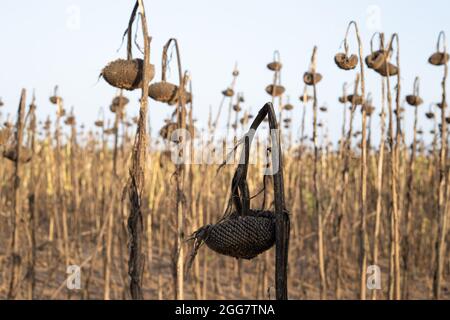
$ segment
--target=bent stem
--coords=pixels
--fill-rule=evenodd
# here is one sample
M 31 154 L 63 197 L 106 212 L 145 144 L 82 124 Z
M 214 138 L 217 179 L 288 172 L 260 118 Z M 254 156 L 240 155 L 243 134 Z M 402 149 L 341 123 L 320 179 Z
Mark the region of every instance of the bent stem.
M 290 226 L 289 216 L 285 207 L 285 201 L 283 171 L 283 165 L 281 149 L 281 141 L 275 112 L 272 103 L 269 102 L 261 109 L 252 124 L 249 131 L 245 136 L 245 143 L 243 152 L 240 163 L 233 178 L 232 193 L 232 198 L 238 212 L 245 215 L 248 211 L 250 206 L 250 200 L 248 197 L 248 188 L 246 180 L 250 146 L 256 130 L 266 116 L 268 116 L 269 124 L 271 130 L 272 152 L 272 170 L 274 185 L 274 194 L 276 225 L 276 246 L 275 269 L 276 295 L 277 300 L 288 300 L 288 291 L 287 272 Z M 237 191 L 237 187 L 243 196 L 241 200 Z
M 400 216 L 397 181 L 398 177 L 398 149 L 401 141 L 400 98 L 401 87 L 400 76 L 400 55 L 399 38 L 397 34 L 393 34 L 388 47 L 385 68 L 386 71 L 387 93 L 389 113 L 389 126 L 388 130 L 390 150 L 391 166 L 391 194 L 392 198 L 391 205 L 391 235 L 390 258 L 390 274 L 389 297 L 391 299 L 399 300 L 401 298 L 400 269 L 400 248 L 399 219 Z M 392 95 L 390 88 L 389 60 L 393 45 L 395 39 L 397 47 L 397 62 L 398 72 L 397 76 L 396 113 L 396 136 L 394 141 L 393 124 Z
M 414 186 L 414 177 L 415 161 L 417 149 L 417 134 L 418 112 L 418 106 L 413 106 L 414 108 L 413 140 L 412 144 L 408 170 L 406 198 L 405 216 L 404 243 L 403 261 L 404 263 L 403 286 L 403 299 L 409 299 L 409 274 L 414 274 L 410 249 L 412 240 L 412 217 L 413 219 L 412 211 L 414 196 L 413 198 Z M 416 77 L 414 82 L 413 95 L 419 98 L 419 77 Z
M 318 162 L 320 161 L 319 156 L 319 150 L 317 134 L 317 110 L 318 106 L 317 95 L 317 90 L 315 82 L 313 80 L 313 133 L 314 155 L 313 177 L 314 199 L 314 214 L 316 217 L 317 221 L 318 251 L 319 272 L 320 278 L 320 296 L 322 300 L 326 299 L 327 293 L 327 285 L 325 269 L 324 246 L 324 242 L 323 235 L 324 237 L 323 223 L 322 210 L 320 209 L 319 192 Z M 317 48 L 315 45 L 311 59 L 311 73 L 315 76 L 317 59 Z
M 358 44 L 360 68 L 361 83 L 361 91 L 362 101 L 361 105 L 362 109 L 362 124 L 361 147 L 360 170 L 361 174 L 360 177 L 361 181 L 360 200 L 360 281 L 360 300 L 366 300 L 366 273 L 368 245 L 367 224 L 367 207 L 366 203 L 367 193 L 367 115 L 366 108 L 364 108 L 365 102 L 365 85 L 364 62 L 362 43 L 357 23 L 355 21 L 351 21 L 348 26 L 344 42 L 346 54 L 348 54 L 348 43 L 347 39 L 349 35 L 350 29 L 353 25 L 356 35 Z
M 177 164 L 175 173 L 176 187 L 176 199 L 177 211 L 176 228 L 177 232 L 174 251 L 174 263 L 173 270 L 174 276 L 175 298 L 177 300 L 184 300 L 184 258 L 183 260 L 184 252 L 182 245 L 184 241 L 184 231 L 185 215 L 184 211 L 185 197 L 184 193 L 185 165 L 183 162 Z M 183 140 L 188 136 L 184 135 L 186 126 L 185 89 L 185 82 L 181 65 L 181 60 L 179 47 L 177 39 L 171 38 L 164 47 L 163 54 L 163 72 L 165 71 L 167 60 L 167 53 L 171 43 L 174 43 L 176 53 L 179 79 L 178 94 L 177 119 L 178 129 L 183 129 L 183 134 L 179 138 L 178 144 L 186 145 L 186 141 Z M 182 159 L 185 159 L 184 154 L 184 148 L 180 147 L 178 156 Z

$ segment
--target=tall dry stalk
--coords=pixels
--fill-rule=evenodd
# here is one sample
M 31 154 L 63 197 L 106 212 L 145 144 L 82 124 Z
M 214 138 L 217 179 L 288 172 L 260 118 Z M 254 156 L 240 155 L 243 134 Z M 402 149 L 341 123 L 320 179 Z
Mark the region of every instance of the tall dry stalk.
M 367 206 L 366 202 L 367 194 L 367 111 L 365 107 L 365 85 L 364 62 L 363 50 L 362 43 L 357 23 L 355 21 L 351 21 L 348 25 L 344 42 L 346 54 L 348 56 L 348 37 L 351 26 L 354 27 L 357 39 L 360 69 L 361 100 L 362 116 L 361 152 L 360 165 L 360 171 L 361 187 L 359 195 L 360 207 L 360 271 L 360 300 L 366 300 L 366 273 L 368 245 L 367 224 Z
M 276 220 L 276 224 L 275 228 L 276 234 L 275 278 L 276 288 L 276 300 L 288 300 L 288 260 L 290 229 L 290 222 L 289 217 L 286 213 L 284 188 L 283 167 L 283 156 L 281 146 L 281 136 L 275 116 L 273 106 L 269 104 L 270 111 L 268 113 L 269 121 L 271 129 L 272 147 L 273 145 L 272 160 L 273 168 L 277 167 L 273 177 L 274 187 L 274 200 Z
M 386 114 L 385 108 L 386 88 L 385 81 L 381 77 L 381 108 L 380 121 L 381 133 L 379 146 L 377 167 L 376 188 L 377 194 L 376 203 L 375 222 L 373 228 L 372 265 L 378 265 L 379 253 L 379 239 L 380 233 L 381 217 L 383 206 L 383 188 L 384 170 L 383 172 L 384 164 L 385 143 L 386 137 L 386 120 L 385 122 Z M 372 290 L 372 300 L 377 300 L 377 290 Z
M 32 155 L 32 161 L 30 165 L 30 180 L 31 184 L 30 188 L 30 192 L 28 196 L 29 212 L 28 219 L 26 219 L 27 229 L 27 237 L 29 245 L 28 248 L 27 283 L 27 299 L 31 300 L 35 299 L 36 279 L 37 243 L 36 238 L 37 231 L 38 207 L 37 199 L 39 178 L 36 175 L 36 163 L 35 158 L 37 154 L 36 149 L 36 129 L 37 129 L 35 96 L 33 93 L 33 98 L 30 104 L 28 113 L 29 119 L 29 142 Z
M 63 99 L 58 94 L 58 86 L 55 86 L 54 92 L 54 96 L 56 99 L 56 106 L 55 137 L 56 146 L 55 147 L 55 174 L 56 184 L 55 182 L 56 189 L 53 209 L 55 218 L 56 230 L 59 235 L 59 249 L 63 252 L 65 264 L 67 267 L 69 264 L 69 240 L 68 221 L 66 204 L 64 192 L 64 163 L 61 138 L 62 134 L 61 127 L 61 120 L 65 113 L 65 110 L 63 104 Z
M 410 273 L 414 275 L 414 267 L 411 258 L 411 244 L 413 240 L 413 231 L 412 227 L 413 223 L 413 215 L 412 210 L 414 203 L 414 185 L 415 181 L 414 176 L 415 164 L 417 149 L 417 134 L 418 112 L 418 105 L 414 106 L 413 141 L 411 147 L 406 188 L 406 196 L 405 215 L 404 232 L 403 236 L 404 240 L 403 257 L 404 266 L 403 281 L 403 299 L 409 299 L 409 285 Z M 413 95 L 419 98 L 419 78 L 415 77 Z
M 348 155 L 347 149 L 350 143 L 347 139 L 346 132 L 347 106 L 347 83 L 344 83 L 342 89 L 343 93 L 342 97 L 343 111 L 343 120 L 340 143 L 339 144 L 339 162 L 343 168 L 341 176 L 341 181 L 342 187 L 339 194 L 340 206 L 337 211 L 334 228 L 334 234 L 336 238 L 335 272 L 335 296 L 337 300 L 341 299 L 341 288 L 342 272 L 341 268 L 342 264 L 342 254 L 341 256 L 342 248 L 342 223 L 344 212 L 345 189 L 348 181 Z
M 325 300 L 327 296 L 327 285 L 325 265 L 325 258 L 323 218 L 322 211 L 320 207 L 319 178 L 318 166 L 319 162 L 319 152 L 317 128 L 318 124 L 317 116 L 318 102 L 316 85 L 314 80 L 313 89 L 313 134 L 314 154 L 313 175 L 314 209 L 314 216 L 316 217 L 317 227 L 317 234 L 318 246 L 317 251 L 319 268 L 320 284 L 320 296 L 322 300 Z M 310 70 L 313 75 L 316 73 L 317 57 L 317 47 L 315 46 L 312 53 Z
M 150 44 L 151 38 L 149 37 L 144 5 L 142 0 L 137 0 L 130 21 L 128 32 L 131 33 L 131 25 L 137 10 L 139 9 L 139 14 L 141 19 L 144 42 L 144 56 L 143 73 L 142 90 L 137 130 L 132 152 L 129 187 L 130 213 L 128 219 L 128 231 L 130 235 L 130 240 L 129 244 L 130 252 L 129 263 L 130 289 L 132 299 L 137 300 L 143 299 L 143 295 L 141 287 L 145 261 L 145 255 L 143 245 L 143 236 L 142 197 L 144 189 L 145 177 L 145 167 L 147 155 L 147 129 L 148 97 L 148 84 L 150 80 Z
M 184 300 L 184 250 L 183 246 L 184 240 L 184 227 L 186 216 L 185 209 L 186 203 L 184 190 L 185 178 L 185 160 L 187 160 L 187 154 L 185 149 L 188 145 L 187 138 L 191 134 L 186 132 L 186 101 L 185 80 L 181 63 L 181 58 L 179 46 L 177 39 L 171 37 L 165 45 L 163 51 L 163 70 L 167 68 L 168 50 L 173 42 L 176 52 L 179 82 L 178 89 L 178 103 L 176 112 L 177 120 L 177 128 L 180 130 L 177 138 L 178 148 L 176 148 L 178 160 L 176 164 L 175 178 L 176 186 L 176 206 L 177 210 L 176 223 L 176 235 L 174 251 L 173 271 L 174 277 L 174 295 L 175 299 Z
M 400 249 L 399 221 L 400 217 L 399 200 L 398 175 L 398 162 L 399 146 L 401 137 L 400 130 L 400 94 L 401 90 L 400 65 L 400 54 L 399 39 L 397 34 L 393 34 L 388 46 L 385 67 L 387 90 L 387 95 L 389 114 L 388 137 L 390 148 L 390 174 L 391 202 L 390 208 L 391 214 L 390 226 L 391 230 L 390 237 L 391 242 L 390 249 L 389 298 L 397 300 L 401 299 L 401 290 Z M 397 66 L 398 70 L 397 75 L 396 98 L 396 133 L 394 139 L 392 97 L 390 82 L 390 77 L 389 62 L 393 47 L 394 40 L 396 40 L 397 48 Z
M 7 299 L 15 299 L 18 293 L 21 276 L 21 244 L 20 229 L 22 218 L 21 201 L 22 199 L 20 190 L 22 174 L 21 161 L 24 121 L 26 97 L 26 93 L 25 89 L 22 89 L 21 94 L 17 117 L 15 136 L 15 152 L 16 160 L 14 164 L 14 178 L 13 182 L 12 207 L 11 221 L 12 227 L 11 242 L 10 246 L 11 254 L 11 268 L 9 286 L 7 294 Z
M 441 295 L 441 284 L 442 280 L 446 249 L 446 242 L 449 204 L 448 195 L 448 186 L 450 179 L 447 163 L 447 132 L 446 111 L 447 107 L 446 96 L 446 86 L 448 74 L 448 62 L 445 60 L 444 69 L 444 73 L 442 81 L 441 123 L 441 147 L 439 161 L 439 178 L 438 201 L 438 233 L 435 246 L 436 248 L 436 260 L 434 269 L 433 288 L 433 299 L 440 299 Z M 442 31 L 439 35 L 437 46 L 439 51 L 440 44 L 442 40 L 444 57 L 447 53 L 446 34 Z

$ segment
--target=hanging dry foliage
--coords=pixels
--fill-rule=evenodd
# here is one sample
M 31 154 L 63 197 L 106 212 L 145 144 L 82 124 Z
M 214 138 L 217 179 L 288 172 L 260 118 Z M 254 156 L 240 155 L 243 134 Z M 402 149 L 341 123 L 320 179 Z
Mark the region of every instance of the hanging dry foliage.
M 319 73 L 306 72 L 303 77 L 304 83 L 307 85 L 311 86 L 315 85 L 321 81 L 322 79 L 322 75 Z
M 56 96 L 51 96 L 49 99 L 51 103 L 56 105 L 56 103 L 57 105 L 59 100 L 61 103 L 62 99 L 63 98 Z
M 229 256 L 242 259 L 252 259 L 269 249 L 275 244 L 275 216 L 272 212 L 251 210 L 248 216 L 240 216 L 236 213 L 231 214 L 230 217 L 214 225 L 206 225 L 194 233 L 194 237 L 199 240 L 204 242 L 210 249 L 218 253 Z
M 358 58 L 357 56 L 353 54 L 349 56 L 344 53 L 340 53 L 336 54 L 334 59 L 336 64 L 340 69 L 347 70 L 351 70 L 355 69 L 358 63 Z
M 446 64 L 449 60 L 449 53 L 439 52 L 440 51 L 433 53 L 430 57 L 428 61 L 431 64 L 437 66 L 441 66 Z
M 127 35 L 127 59 L 117 59 L 107 64 L 103 69 L 100 75 L 112 86 L 120 89 L 131 90 L 142 88 L 143 85 L 148 85 L 148 83 L 143 84 L 142 82 L 144 77 L 144 60 L 139 58 L 133 59 L 132 56 L 132 27 L 137 15 L 138 4 L 136 4 L 131 15 L 127 28 L 123 36 Z M 148 77 L 147 81 L 149 82 L 154 78 L 155 72 L 155 66 L 149 63 L 146 69 L 148 70 Z
M 381 49 L 371 53 L 371 54 L 366 57 L 365 61 L 368 68 L 372 69 L 382 76 L 384 77 L 391 76 L 395 76 L 398 74 L 398 70 L 397 66 L 393 65 L 392 63 L 388 62 L 388 58 L 389 54 L 386 50 Z
M 284 86 L 280 85 L 276 85 L 270 84 L 272 85 L 268 85 L 265 90 L 266 90 L 267 93 L 272 96 L 275 97 L 281 96 L 285 91 L 285 90 Z
M 149 86 L 149 95 L 153 100 L 164 103 L 168 103 L 176 98 L 178 90 L 178 86 L 175 85 L 171 83 L 165 81 L 161 81 L 161 82 L 154 83 Z
M 282 69 L 282 65 L 281 63 L 277 61 L 274 61 L 270 63 L 267 66 L 267 67 L 269 70 L 277 72 L 281 70 Z
M 374 52 L 373 52 L 369 55 L 366 57 L 365 61 L 368 68 L 373 69 L 378 69 L 382 67 L 386 61 L 387 55 L 387 53 L 383 50 L 379 50 Z
M 406 98 L 407 103 L 411 106 L 415 106 L 416 107 L 421 105 L 422 103 L 423 105 L 423 99 L 420 97 L 416 95 L 408 95 Z
M 280 55 L 279 51 L 275 50 L 273 54 L 273 60 L 267 66 L 268 69 L 275 72 L 279 72 L 282 68 L 282 64 L 280 60 Z
M 347 96 L 348 101 L 352 103 L 354 105 L 362 105 L 363 103 L 363 97 L 359 95 L 355 95 L 351 94 Z
M 186 103 L 187 104 L 192 102 L 192 94 L 189 92 L 183 90 L 184 99 L 184 103 Z M 168 104 L 171 106 L 175 105 L 179 103 L 179 97 L 180 95 L 178 89 L 177 92 L 174 98 L 169 101 Z
M 102 120 L 98 120 L 94 122 L 95 126 L 99 127 L 103 127 L 104 123 Z
M 184 90 L 185 87 L 181 88 L 173 83 L 167 82 L 166 75 L 167 70 L 169 61 L 168 54 L 168 50 L 173 39 L 170 39 L 164 47 L 162 56 L 161 73 L 161 82 L 154 83 L 149 86 L 149 95 L 153 100 L 171 105 L 171 106 L 179 103 L 180 95 L 180 91 L 182 91 L 184 103 L 190 103 L 192 100 L 192 95 Z M 178 45 L 175 39 L 175 47 L 177 51 L 178 62 L 179 64 L 179 58 Z M 180 84 L 183 85 L 184 81 L 180 75 Z
M 384 77 L 390 76 L 394 76 L 398 75 L 398 67 L 394 65 L 391 63 L 384 63 L 382 66 L 376 69 L 374 69 L 377 73 Z
M 190 240 L 194 240 L 194 246 L 188 264 L 190 266 L 200 247 L 204 243 L 211 249 L 218 253 L 232 257 L 243 259 L 252 259 L 269 249 L 275 244 L 276 214 L 270 211 L 256 210 L 251 209 L 251 204 L 246 177 L 248 170 L 249 151 L 251 144 L 251 139 L 245 141 L 245 145 L 242 156 L 245 161 L 239 164 L 232 180 L 230 203 L 234 204 L 234 211 L 227 211 L 218 223 L 204 226 L 194 232 Z M 274 178 L 274 196 L 277 197 L 275 201 L 282 204 L 278 208 L 281 219 L 288 219 L 288 212 L 284 209 L 283 187 L 282 177 L 279 175 Z M 257 129 L 269 111 L 270 113 L 269 121 L 271 130 L 277 127 L 275 117 L 275 113 L 271 104 L 266 104 L 261 110 L 251 126 Z M 285 232 L 282 228 L 279 232 Z M 281 161 L 278 165 L 282 166 Z M 289 232 L 289 228 L 285 231 Z
M 433 119 L 435 116 L 436 115 L 432 112 L 428 112 L 425 114 L 428 119 Z
M 241 110 L 241 108 L 239 104 L 235 104 L 234 106 L 233 104 L 233 110 L 236 112 L 240 112 Z
M 416 107 L 424 103 L 423 102 L 423 101 L 419 94 L 420 85 L 420 81 L 419 77 L 416 77 L 414 83 L 413 89 L 413 93 L 412 94 L 407 96 L 406 98 L 406 102 L 411 106 L 415 106 Z
M 139 59 L 126 60 L 128 59 L 118 59 L 109 63 L 102 71 L 101 76 L 112 86 L 120 89 L 131 90 L 139 89 L 142 85 L 143 73 L 143 60 L 138 58 Z M 154 76 L 155 72 L 154 65 L 150 64 L 149 79 L 152 80 Z
M 63 102 L 61 101 L 63 100 L 58 94 L 58 86 L 55 86 L 54 90 L 54 94 L 49 99 L 52 104 L 56 105 Z
M 225 89 L 227 90 L 222 91 L 222 94 L 227 97 L 231 97 L 234 96 L 234 90 L 230 88 Z

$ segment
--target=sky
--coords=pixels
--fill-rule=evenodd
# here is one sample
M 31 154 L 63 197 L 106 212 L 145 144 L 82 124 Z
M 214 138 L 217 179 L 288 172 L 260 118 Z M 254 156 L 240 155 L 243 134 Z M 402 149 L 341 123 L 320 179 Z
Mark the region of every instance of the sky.
M 355 71 L 346 72 L 338 69 L 332 59 L 341 48 L 348 22 L 354 20 L 359 24 L 365 55 L 369 52 L 369 44 L 372 34 L 377 31 L 385 32 L 388 38 L 394 31 L 400 35 L 402 80 L 402 95 L 411 94 L 415 76 L 421 77 L 421 95 L 426 102 L 419 111 L 420 127 L 427 133 L 433 125 L 423 115 L 429 110 L 429 103 L 440 101 L 442 69 L 427 64 L 428 57 L 435 51 L 438 33 L 442 30 L 450 33 L 450 2 L 439 0 L 358 0 L 320 0 L 312 1 L 290 0 L 230 0 L 226 1 L 200 0 L 145 0 L 149 31 L 152 37 L 151 50 L 151 61 L 157 68 L 155 80 L 160 79 L 162 47 L 169 38 L 178 38 L 183 68 L 191 73 L 195 100 L 194 115 L 200 128 L 206 124 L 210 107 L 215 113 L 221 100 L 221 93 L 231 82 L 231 73 L 236 61 L 240 71 L 235 91 L 243 92 L 246 100 L 245 106 L 254 113 L 270 99 L 264 89 L 272 80 L 273 74 L 265 67 L 272 59 L 274 50 L 279 50 L 283 65 L 282 82 L 295 108 L 293 112 L 294 124 L 298 126 L 302 109 L 298 98 L 303 90 L 302 76 L 308 67 L 313 46 L 318 45 L 317 68 L 324 78 L 318 86 L 319 105 L 328 105 L 328 113 L 320 115 L 321 121 L 328 126 L 331 140 L 336 141 L 339 137 L 342 120 L 342 107 L 337 100 L 344 82 L 354 82 Z M 105 108 L 105 115 L 111 118 L 108 107 L 117 90 L 98 77 L 101 71 L 109 61 L 126 56 L 126 46 L 121 44 L 134 1 L 116 0 L 55 0 L 25 1 L 1 0 L 0 5 L 0 96 L 5 104 L 0 112 L 14 116 L 18 106 L 21 87 L 28 90 L 28 102 L 34 89 L 36 94 L 39 118 L 44 119 L 56 111 L 48 98 L 58 84 L 67 110 L 73 108 L 79 123 L 91 127 L 99 115 L 101 108 Z M 174 108 L 150 101 L 150 121 L 154 134 Z M 366 73 L 367 91 L 373 93 L 375 106 L 380 110 L 379 95 L 379 76 L 369 69 Z M 126 92 L 131 101 L 128 107 L 128 114 L 136 115 L 139 107 L 138 100 L 140 92 Z M 405 117 L 406 130 L 411 130 L 413 110 L 408 107 Z M 175 83 L 177 74 L 176 65 L 172 62 L 169 77 Z M 356 53 L 355 38 L 353 33 L 350 37 L 350 49 Z M 311 107 L 307 108 L 307 123 L 311 122 Z M 377 115 L 372 122 L 375 129 L 379 126 Z M 137 57 L 141 55 L 135 47 L 133 54 Z

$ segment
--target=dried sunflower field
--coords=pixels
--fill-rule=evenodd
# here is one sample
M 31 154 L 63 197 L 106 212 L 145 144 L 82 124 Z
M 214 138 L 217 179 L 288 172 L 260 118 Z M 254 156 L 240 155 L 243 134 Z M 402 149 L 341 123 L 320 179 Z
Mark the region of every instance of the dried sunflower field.
M 298 83 L 285 83 L 282 73 L 291 67 L 283 62 L 281 53 L 267 44 L 267 53 L 273 56 L 262 73 L 272 80 L 259 91 L 267 103 L 251 107 L 239 80 L 244 77 L 238 64 L 226 74 L 210 73 L 222 81 L 224 90 L 216 94 L 219 104 L 210 108 L 196 103 L 195 71 L 183 64 L 183 48 L 190 46 L 179 38 L 168 38 L 162 48 L 152 44 L 158 31 L 149 29 L 152 13 L 149 1 L 130 2 L 123 34 L 114 35 L 124 44 L 111 63 L 104 60 L 98 82 L 109 86 L 111 94 L 105 108 L 89 123 L 81 125 L 76 110 L 64 96 L 65 87 L 56 85 L 43 106 L 37 102 L 34 88 L 17 89 L 16 100 L 0 101 L 0 299 L 362 299 L 367 300 L 450 299 L 450 252 L 448 227 L 450 212 L 450 113 L 447 102 L 448 51 L 445 31 L 428 36 L 429 56 L 420 56 L 435 80 L 430 86 L 437 101 L 427 101 L 421 95 L 421 75 L 412 78 L 402 68 L 402 57 L 413 53 L 402 51 L 402 34 L 375 32 L 371 38 L 361 36 L 359 22 L 342 22 L 342 38 L 332 40 L 337 52 L 321 52 L 321 44 L 306 43 L 311 53 L 300 58 L 305 69 L 298 72 Z M 323 56 L 334 62 L 332 72 L 346 80 L 334 84 L 335 100 L 324 104 L 320 94 L 328 74 L 320 72 Z M 170 113 L 160 128 L 151 126 L 154 103 L 166 105 Z M 339 130 L 331 137 L 325 116 L 332 109 L 339 109 Z M 289 87 L 298 88 L 296 97 L 286 95 Z M 405 115 L 413 119 L 412 126 L 405 126 Z M 198 114 L 207 114 L 207 121 L 197 121 Z

